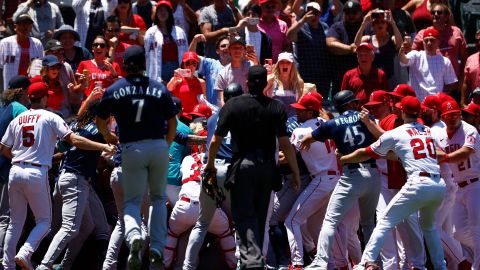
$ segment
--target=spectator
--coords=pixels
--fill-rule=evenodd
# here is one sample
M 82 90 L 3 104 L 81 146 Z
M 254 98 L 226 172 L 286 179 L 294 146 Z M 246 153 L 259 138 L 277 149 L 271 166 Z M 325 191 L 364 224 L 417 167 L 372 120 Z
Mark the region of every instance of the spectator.
M 347 71 L 344 75 L 341 88 L 343 90 L 351 90 L 359 100 L 361 105 L 365 104 L 368 100 L 371 93 L 376 90 L 386 90 L 388 87 L 386 74 L 380 69 L 373 66 L 375 55 L 373 47 L 370 43 L 362 43 L 358 46 L 357 51 L 358 67 Z
M 391 12 L 387 10 L 376 9 L 366 15 L 355 39 L 355 43 L 358 47 L 362 41 L 371 43 L 374 49 L 375 57 L 373 63 L 375 67 L 382 69 L 385 73 L 389 82 L 388 90 L 393 89 L 396 85 L 393 79 L 394 71 L 394 59 L 397 52 L 403 42 L 403 40 L 400 32 L 396 25 Z M 373 31 L 373 35 L 364 35 L 364 29 L 371 24 Z M 389 25 L 393 30 L 394 36 L 391 36 L 388 31 Z
M 146 27 L 148 28 L 152 26 L 153 22 L 152 17 L 153 19 L 154 7 L 156 6 L 156 2 L 155 1 L 145 0 L 137 0 L 133 5 L 132 7 L 133 13 L 138 15 L 142 18 L 145 23 Z
M 32 29 L 33 21 L 29 14 L 22 14 L 17 16 L 15 22 L 15 35 L 5 38 L 0 41 L 0 66 L 3 70 L 3 89 L 7 89 L 7 85 L 10 79 L 16 75 L 22 75 L 27 76 L 27 71 L 31 61 L 36 58 L 43 58 L 43 47 L 40 41 L 36 38 L 30 36 Z
M 194 10 L 190 6 L 190 5 L 186 3 L 186 0 L 172 0 L 171 2 L 174 11 L 173 14 L 175 25 L 179 26 L 187 35 L 190 40 L 193 35 L 197 33 L 197 15 Z
M 260 0 L 259 3 L 261 7 L 262 11 L 260 20 L 258 24 L 258 28 L 271 38 L 272 42 L 272 55 L 273 63 L 277 63 L 278 55 L 283 51 L 291 51 L 291 47 L 288 41 L 286 34 L 288 30 L 288 26 L 284 21 L 280 20 L 275 16 L 275 12 L 279 5 L 278 0 Z
M 108 41 L 109 45 L 109 50 L 108 54 L 110 63 L 116 62 L 117 63 L 123 63 L 123 59 L 125 50 L 131 45 L 121 41 L 120 38 L 121 27 L 121 23 L 118 17 L 113 15 L 108 17 L 104 24 L 104 29 L 103 31 L 104 35 Z M 121 65 L 121 74 L 123 77 L 126 76 L 126 73 Z
M 295 42 L 296 45 L 294 53 L 295 57 L 298 62 L 298 68 L 301 75 L 306 82 L 314 83 L 322 96 L 328 97 L 331 79 L 330 80 L 329 74 L 331 70 L 330 62 L 330 58 L 326 48 L 326 36 L 323 27 L 319 22 L 319 18 L 321 14 L 321 9 L 319 4 L 315 2 L 307 3 L 307 13 L 295 24 L 288 30 L 287 35 L 290 42 Z
M 9 27 L 12 23 L 13 22 L 12 17 L 18 6 L 21 2 L 20 0 L 11 0 L 3 1 L 5 0 L 0 0 L 0 34 L 7 32 Z
M 76 15 L 74 26 L 75 29 L 79 35 L 80 42 L 81 46 L 86 48 L 90 48 L 92 43 L 94 39 L 97 35 L 101 35 L 105 19 L 113 12 L 117 5 L 117 0 L 72 0 L 72 6 Z
M 267 81 L 268 83 L 263 93 L 267 96 L 280 101 L 285 105 L 285 109 L 288 117 L 296 115 L 295 108 L 290 106 L 292 104 L 297 102 L 303 94 L 304 82 L 300 76 L 294 62 L 294 58 L 292 54 L 287 52 L 284 52 L 279 55 L 277 63 L 273 67 L 272 74 L 269 75 Z
M 114 14 L 118 17 L 121 22 L 121 31 L 119 39 L 123 42 L 132 45 L 143 45 L 144 41 L 145 32 L 147 28 L 144 21 L 141 16 L 133 13 L 132 8 L 132 0 L 118 0 L 118 6 L 114 9 Z
M 232 0 L 228 1 L 229 5 L 227 5 L 227 1 L 223 0 L 214 0 L 212 4 L 206 7 L 201 11 L 198 22 L 200 27 L 201 33 L 206 37 L 205 52 L 205 56 L 211 58 L 219 59 L 219 57 L 215 51 L 215 43 L 220 36 L 228 34 L 230 27 L 234 27 L 241 18 L 240 12 L 235 7 Z
M 178 68 L 183 55 L 188 49 L 188 44 L 186 34 L 182 29 L 174 24 L 173 12 L 173 8 L 170 2 L 162 0 L 157 3 L 154 15 L 154 25 L 148 29 L 145 35 L 145 41 L 144 45 L 146 53 L 146 71 L 148 76 L 153 79 L 159 81 L 168 82 L 174 74 L 174 70 Z
M 410 66 L 410 84 L 416 92 L 416 95 L 419 100 L 423 100 L 426 96 L 433 95 L 440 92 L 444 92 L 448 93 L 457 87 L 457 79 L 451 63 L 449 59 L 437 53 L 439 43 L 438 39 L 440 35 L 439 31 L 434 28 L 428 28 L 423 35 L 423 40 L 425 51 L 411 51 L 406 54 L 406 52 L 410 49 L 410 45 L 408 42 L 404 42 L 399 52 L 400 61 L 403 66 Z
M 196 105 L 200 103 L 201 97 L 199 96 L 206 94 L 206 86 L 205 81 L 196 77 L 194 73 L 198 68 L 200 60 L 197 54 L 189 51 L 184 54 L 182 58 L 181 69 L 175 70 L 174 75 L 168 83 L 167 85 L 167 89 L 172 92 L 172 95 L 179 98 L 182 102 L 185 113 L 191 113 Z M 188 71 L 188 73 L 184 74 L 182 73 Z
M 240 84 L 245 93 L 248 89 L 246 82 L 248 70 L 252 64 L 250 61 L 252 61 L 254 65 L 258 65 L 258 61 L 256 57 L 255 52 L 252 53 L 248 52 L 246 54 L 246 43 L 240 36 L 236 36 L 231 38 L 229 42 L 229 51 L 231 58 L 231 63 L 225 66 L 219 73 L 216 80 L 214 89 L 218 92 L 218 104 L 220 107 L 224 105 L 223 91 L 226 87 L 232 83 L 236 83 Z
M 317 3 L 318 3 L 322 12 L 320 16 L 320 21 L 328 26 L 330 26 L 335 22 L 335 18 L 339 15 L 342 10 L 342 2 L 339 0 L 327 1 L 325 0 L 315 1 Z M 292 6 L 292 10 L 298 17 L 303 17 L 307 11 L 308 7 L 304 0 L 295 0 Z
M 466 122 L 475 127 L 478 132 L 480 121 L 480 105 L 474 103 L 470 103 L 469 105 L 462 109 L 462 120 Z
M 59 7 L 55 4 L 48 1 L 50 0 L 29 0 L 24 3 L 21 3 L 18 7 L 16 11 L 13 15 L 14 21 L 20 14 L 28 14 L 33 20 L 32 36 L 41 40 L 44 45 L 49 39 L 53 37 L 54 30 L 57 29 L 64 24 L 62 16 Z
M 93 55 L 94 55 L 93 59 L 89 60 L 82 61 L 78 66 L 77 73 L 81 73 L 83 78 L 82 79 L 87 81 L 88 83 L 84 90 L 84 96 L 88 97 L 94 88 L 99 87 L 103 89 L 107 88 L 117 80 L 120 73 L 120 67 L 117 62 L 110 63 L 107 58 L 107 53 L 109 49 L 108 41 L 105 37 L 101 36 L 97 36 L 94 40 L 92 47 Z M 86 78 L 83 77 L 83 73 L 84 69 L 89 71 L 89 76 Z
M 355 51 L 356 47 L 354 43 L 356 33 L 357 33 L 362 21 L 362 12 L 360 3 L 355 0 L 350 0 L 345 3 L 343 20 L 332 25 L 327 32 L 326 44 L 329 51 L 335 55 L 332 59 L 332 88 L 333 92 L 332 95 L 339 90 L 343 74 L 357 65 L 357 61 L 355 55 Z
M 463 72 L 468 54 L 466 41 L 462 33 L 462 30 L 455 26 L 451 25 L 453 21 L 451 12 L 447 5 L 438 3 L 432 5 L 431 11 L 433 22 L 433 26 L 439 33 L 438 44 L 439 42 L 439 49 L 443 56 L 449 58 L 456 74 L 457 78 L 463 79 Z M 413 44 L 412 49 L 417 50 L 424 50 L 423 41 L 423 37 L 426 30 L 424 29 L 418 32 Z
M 61 86 L 60 76 L 60 70 L 63 66 L 56 56 L 52 55 L 46 55 L 42 61 L 42 68 L 40 72 L 40 76 L 42 77 L 42 81 L 48 85 L 48 91 L 47 108 L 56 112 L 61 113 L 62 116 L 65 117 L 69 116 L 68 109 L 69 106 L 68 101 L 68 92 L 64 92 Z
M 230 56 L 228 50 L 229 40 L 228 36 L 222 36 L 216 43 L 216 52 L 220 57 L 220 61 L 215 59 L 199 56 L 200 60 L 200 64 L 198 69 L 198 73 L 203 76 L 206 83 L 206 97 L 207 101 L 211 104 L 218 104 L 218 97 L 217 92 L 214 88 L 215 80 L 219 71 L 226 65 L 230 62 Z M 196 47 L 198 42 L 204 42 L 207 40 L 203 34 L 197 34 L 193 39 L 188 50 L 192 51 L 196 51 Z
M 432 19 L 431 11 L 435 3 L 442 3 L 447 4 L 447 0 L 410 0 L 402 9 L 406 11 L 410 12 L 412 18 L 415 25 L 417 31 L 424 29 L 432 25 L 433 22 Z
M 480 30 L 478 30 L 476 34 L 476 44 L 477 52 L 469 57 L 466 62 L 464 72 L 464 77 L 463 84 L 461 90 L 461 106 L 464 107 L 468 102 L 467 98 L 469 97 L 470 93 L 472 93 L 474 89 L 480 87 L 480 72 L 479 68 L 480 64 Z
M 71 65 L 72 69 L 76 71 L 80 62 L 86 60 L 93 58 L 91 54 L 87 49 L 83 47 L 76 46 L 75 43 L 80 41 L 80 37 L 78 33 L 74 30 L 72 26 L 68 25 L 62 25 L 54 34 L 53 39 L 59 40 L 63 47 L 65 60 L 67 63 Z
M 252 46 L 259 60 L 259 63 L 265 63 L 265 59 L 272 59 L 272 41 L 264 32 L 260 31 L 258 27 L 259 19 L 261 17 L 262 11 L 261 7 L 256 4 L 248 4 L 243 10 L 244 19 L 240 20 L 239 25 L 238 23 L 240 29 L 237 28 L 237 31 L 240 36 L 245 39 L 246 43 Z

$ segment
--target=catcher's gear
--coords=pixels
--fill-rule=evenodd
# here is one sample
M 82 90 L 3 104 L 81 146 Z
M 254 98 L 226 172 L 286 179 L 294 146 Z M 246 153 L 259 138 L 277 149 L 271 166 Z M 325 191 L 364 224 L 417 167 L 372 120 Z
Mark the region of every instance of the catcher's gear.
M 214 200 L 216 201 L 217 208 L 220 208 L 222 206 L 222 202 L 225 200 L 225 196 L 223 190 L 219 187 L 217 183 L 217 179 L 216 170 L 212 169 L 204 169 L 204 170 L 201 175 L 202 179 L 202 188 L 206 194 Z

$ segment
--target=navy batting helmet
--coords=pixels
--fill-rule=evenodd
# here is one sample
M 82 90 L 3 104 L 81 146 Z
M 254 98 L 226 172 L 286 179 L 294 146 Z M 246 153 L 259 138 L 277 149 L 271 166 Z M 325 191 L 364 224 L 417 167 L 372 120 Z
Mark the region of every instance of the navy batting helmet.
M 343 90 L 339 92 L 333 97 L 333 99 L 335 106 L 337 109 L 342 107 L 345 105 L 354 101 L 358 101 L 358 100 L 353 92 L 349 90 Z
M 226 103 L 230 98 L 241 95 L 243 94 L 243 90 L 241 85 L 237 83 L 230 83 L 224 90 L 224 99 Z

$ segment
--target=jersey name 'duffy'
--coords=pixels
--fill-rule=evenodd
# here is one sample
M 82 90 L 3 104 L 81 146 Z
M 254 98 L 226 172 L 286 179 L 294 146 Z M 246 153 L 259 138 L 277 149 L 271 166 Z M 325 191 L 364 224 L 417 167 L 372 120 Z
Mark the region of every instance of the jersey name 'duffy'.
M 153 96 L 159 98 L 162 96 L 162 89 L 154 87 L 153 88 L 147 87 L 145 91 L 142 86 L 137 86 L 133 85 L 131 86 L 127 86 L 114 90 L 113 95 L 114 99 L 119 99 L 122 97 L 130 95 L 142 95 Z
M 20 115 L 18 118 L 19 123 L 20 125 L 23 124 L 38 122 L 38 121 L 41 116 L 40 114 L 30 114 L 26 115 Z

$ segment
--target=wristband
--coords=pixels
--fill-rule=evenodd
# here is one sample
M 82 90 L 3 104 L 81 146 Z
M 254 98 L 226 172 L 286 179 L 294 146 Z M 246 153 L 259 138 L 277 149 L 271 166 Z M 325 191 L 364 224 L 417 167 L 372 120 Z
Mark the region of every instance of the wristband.
M 443 162 L 447 162 L 449 159 L 450 158 L 448 154 L 445 154 Z

